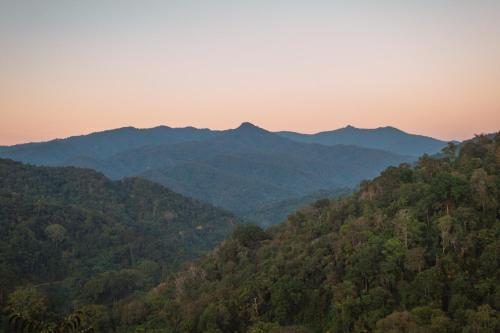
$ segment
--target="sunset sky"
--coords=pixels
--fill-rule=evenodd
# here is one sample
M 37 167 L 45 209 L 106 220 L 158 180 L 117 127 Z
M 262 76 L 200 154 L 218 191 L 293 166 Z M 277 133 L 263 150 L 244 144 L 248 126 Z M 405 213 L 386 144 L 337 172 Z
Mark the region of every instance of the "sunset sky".
M 124 1 L 88 0 L 82 1 L 0 0 L 0 145 L 43 140 L 124 126 L 149 127 L 161 125 L 206 127 L 216 129 L 231 128 L 246 120 L 270 130 L 292 130 L 309 133 L 334 129 L 348 125 L 367 128 L 391 125 L 412 133 L 424 134 L 443 139 L 465 139 L 476 133 L 500 131 L 500 0 L 475 0 L 323 1 L 258 1 Z

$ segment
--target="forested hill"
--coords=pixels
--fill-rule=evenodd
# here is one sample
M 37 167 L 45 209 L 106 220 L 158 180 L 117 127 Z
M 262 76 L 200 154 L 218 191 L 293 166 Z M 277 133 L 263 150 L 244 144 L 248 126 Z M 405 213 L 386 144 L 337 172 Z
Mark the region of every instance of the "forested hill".
M 347 198 L 332 201 L 322 200 L 290 216 L 286 222 L 264 231 L 256 226 L 238 227 L 232 238 L 221 245 L 206 258 L 193 264 L 153 290 L 146 297 L 134 299 L 147 309 L 133 324 L 143 327 L 162 327 L 161 332 L 452 332 L 500 332 L 500 221 L 500 134 L 492 137 L 482 136 L 462 145 L 459 156 L 452 145 L 446 150 L 443 158 L 435 159 L 423 156 L 414 168 L 407 165 L 387 168 L 378 178 L 363 183 L 359 191 Z
M 15 287 L 36 284 L 49 296 L 50 307 L 47 313 L 70 310 L 75 303 L 105 303 L 122 298 L 135 291 L 150 287 L 158 282 L 162 275 L 178 266 L 183 261 L 194 258 L 211 249 L 231 232 L 235 221 L 232 214 L 175 193 L 161 186 L 142 179 L 130 178 L 119 181 L 111 181 L 95 171 L 70 167 L 63 168 L 31 166 L 0 158 L 0 307 L 4 305 L 8 295 Z

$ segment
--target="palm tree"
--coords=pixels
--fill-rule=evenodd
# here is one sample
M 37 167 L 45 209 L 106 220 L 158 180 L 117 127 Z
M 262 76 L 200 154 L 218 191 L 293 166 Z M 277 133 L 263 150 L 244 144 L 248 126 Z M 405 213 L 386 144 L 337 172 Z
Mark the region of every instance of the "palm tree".
M 18 313 L 14 313 L 9 316 L 8 324 L 9 328 L 9 333 L 91 333 L 95 332 L 92 326 L 88 326 L 83 324 L 85 316 L 84 312 L 78 311 L 68 316 L 58 323 L 40 321 L 28 319 Z

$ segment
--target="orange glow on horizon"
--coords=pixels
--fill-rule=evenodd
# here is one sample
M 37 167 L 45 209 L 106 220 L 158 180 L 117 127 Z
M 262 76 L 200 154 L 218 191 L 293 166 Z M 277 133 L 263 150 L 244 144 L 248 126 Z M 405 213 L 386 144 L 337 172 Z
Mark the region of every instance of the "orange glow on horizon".
M 149 7 L 130 0 L 119 7 L 97 2 L 91 7 L 78 2 L 54 5 L 28 4 L 0 4 L 0 42 L 3 52 L 0 66 L 0 145 L 47 140 L 126 126 L 143 128 L 161 125 L 221 129 L 234 128 L 246 120 L 271 131 L 288 130 L 309 133 L 335 129 L 349 125 L 366 129 L 390 125 L 411 133 L 427 135 L 446 140 L 470 138 L 475 134 L 499 131 L 500 125 L 500 3 L 457 1 L 444 4 L 413 2 L 403 4 L 381 3 L 290 5 L 238 4 L 224 1 L 196 6 L 174 1 L 169 5 L 151 1 Z

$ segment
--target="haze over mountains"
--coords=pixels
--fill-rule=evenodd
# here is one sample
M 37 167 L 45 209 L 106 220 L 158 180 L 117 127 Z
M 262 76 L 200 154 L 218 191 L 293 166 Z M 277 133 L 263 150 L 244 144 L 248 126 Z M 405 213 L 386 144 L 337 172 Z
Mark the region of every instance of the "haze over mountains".
M 38 165 L 75 166 L 95 169 L 114 179 L 132 176 L 140 176 L 157 182 L 175 191 L 230 210 L 243 217 L 266 216 L 264 224 L 279 222 L 278 218 L 284 218 L 283 213 L 277 215 L 273 208 L 274 203 L 283 212 L 283 201 L 302 202 L 304 198 L 315 198 L 313 194 L 323 190 L 337 192 L 343 189 L 356 187 L 360 181 L 374 177 L 387 166 L 415 161 L 418 154 L 438 152 L 446 143 L 432 138 L 408 134 L 392 128 L 381 128 L 370 130 L 348 127 L 334 131 L 308 135 L 290 132 L 269 132 L 250 123 L 244 123 L 236 129 L 213 131 L 208 129 L 157 127 L 149 129 L 123 128 L 46 142 L 17 145 L 0 149 L 0 156 Z

